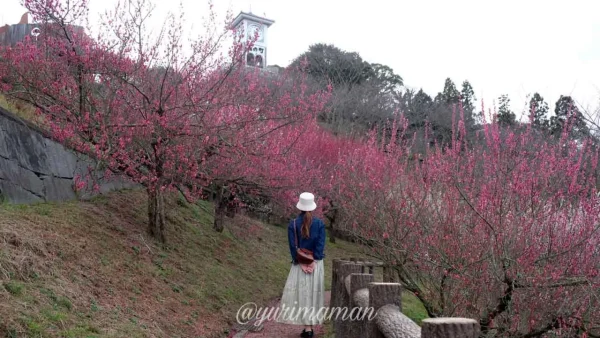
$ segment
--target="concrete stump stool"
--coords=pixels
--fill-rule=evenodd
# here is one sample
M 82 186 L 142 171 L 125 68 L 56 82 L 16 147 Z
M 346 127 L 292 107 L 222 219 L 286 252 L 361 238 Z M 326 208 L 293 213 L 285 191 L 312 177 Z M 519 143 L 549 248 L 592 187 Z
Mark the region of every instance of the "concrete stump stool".
M 432 318 L 423 320 L 422 325 L 421 338 L 479 338 L 480 328 L 479 324 L 476 320 L 467 318 L 457 318 L 452 317 L 448 318 Z

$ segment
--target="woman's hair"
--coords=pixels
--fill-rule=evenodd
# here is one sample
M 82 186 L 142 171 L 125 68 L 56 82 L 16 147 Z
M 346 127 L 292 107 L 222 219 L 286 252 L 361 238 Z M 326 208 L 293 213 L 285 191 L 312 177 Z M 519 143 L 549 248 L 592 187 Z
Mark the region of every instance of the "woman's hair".
M 309 238 L 310 236 L 310 229 L 312 222 L 312 213 L 309 211 L 303 211 L 304 217 L 302 225 L 301 232 L 303 238 Z

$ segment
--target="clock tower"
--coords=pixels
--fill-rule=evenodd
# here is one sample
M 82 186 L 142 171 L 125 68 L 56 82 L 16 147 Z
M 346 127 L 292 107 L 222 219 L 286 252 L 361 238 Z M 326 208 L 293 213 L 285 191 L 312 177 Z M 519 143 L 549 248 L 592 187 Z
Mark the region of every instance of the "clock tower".
M 243 31 L 245 41 L 252 41 L 257 34 L 257 37 L 251 51 L 248 52 L 245 59 L 245 64 L 250 67 L 267 68 L 267 30 L 275 21 L 249 13 L 241 12 L 234 20 L 232 24 L 233 28 L 237 31 Z

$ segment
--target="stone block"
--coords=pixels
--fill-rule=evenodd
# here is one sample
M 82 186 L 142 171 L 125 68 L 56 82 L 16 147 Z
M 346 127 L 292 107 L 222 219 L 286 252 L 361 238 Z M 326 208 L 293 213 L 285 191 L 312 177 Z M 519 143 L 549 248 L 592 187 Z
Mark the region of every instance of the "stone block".
M 50 174 L 47 162 L 47 158 L 45 150 L 45 138 L 36 131 L 22 124 L 16 122 L 7 118 L 2 118 L 2 126 L 4 137 L 4 150 L 6 154 L 2 156 L 8 158 L 18 161 L 19 165 L 37 173 L 46 174 Z
M 130 181 L 124 176 L 114 176 L 109 179 L 103 179 L 104 171 L 94 171 L 96 164 L 89 156 L 78 153 L 47 137 L 37 129 L 19 121 L 19 118 L 0 108 L 0 179 L 2 183 L 2 193 L 5 199 L 14 203 L 30 203 L 44 201 L 65 201 L 79 198 L 84 199 L 92 197 L 100 193 L 139 186 Z M 74 187 L 76 174 L 88 182 L 83 190 L 76 193 Z M 99 186 L 99 191 L 92 190 L 96 182 Z M 94 177 L 90 178 L 90 168 Z
M 77 198 L 77 197 L 73 188 L 73 179 L 66 179 L 55 177 L 47 176 L 43 176 L 42 179 L 45 189 L 45 195 L 46 201 L 67 201 L 72 200 Z
M 21 204 L 28 204 L 40 202 L 44 201 L 41 197 L 37 196 L 26 190 L 20 187 L 15 185 L 8 181 L 0 179 L 0 199 L 5 200 L 10 203 Z
M 0 157 L 0 178 L 10 182 L 14 185 L 19 187 L 38 197 L 43 198 L 44 192 L 44 186 L 41 180 L 34 172 L 22 167 L 14 160 L 10 160 Z
M 76 155 L 70 150 L 69 150 L 62 145 L 49 139 L 45 139 L 45 151 L 47 158 L 48 169 L 53 176 L 64 178 L 73 178 L 75 172 L 77 161 Z

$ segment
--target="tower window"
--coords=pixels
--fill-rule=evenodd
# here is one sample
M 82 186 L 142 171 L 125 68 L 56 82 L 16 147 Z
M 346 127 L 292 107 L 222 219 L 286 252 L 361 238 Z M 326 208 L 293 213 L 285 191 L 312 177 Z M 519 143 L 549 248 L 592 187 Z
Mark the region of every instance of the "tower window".
M 255 58 L 253 53 L 248 53 L 247 56 L 247 65 L 253 65 L 251 66 L 255 65 Z

